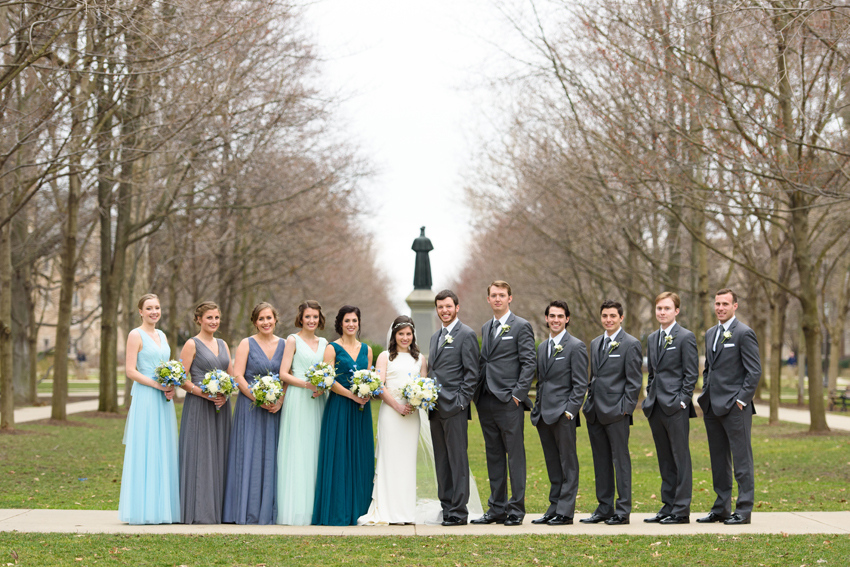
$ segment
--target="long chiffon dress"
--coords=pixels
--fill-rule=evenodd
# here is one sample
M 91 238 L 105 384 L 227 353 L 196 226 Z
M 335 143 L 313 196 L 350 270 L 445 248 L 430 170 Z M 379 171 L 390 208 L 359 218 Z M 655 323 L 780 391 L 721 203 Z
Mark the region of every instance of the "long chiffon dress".
M 125 452 L 119 503 L 119 519 L 130 524 L 161 524 L 176 523 L 180 521 L 180 503 L 178 473 L 177 422 L 174 402 L 169 402 L 161 390 L 134 381 L 131 392 L 132 400 L 126 423 L 124 436 Z M 162 362 L 170 360 L 170 348 L 164 332 L 157 330 L 159 345 L 141 329 L 134 329 L 141 335 L 142 347 L 137 357 L 136 369 L 142 374 L 150 378 L 154 378 L 154 369 Z
M 185 398 L 181 422 L 179 445 L 181 521 L 186 524 L 222 524 L 226 465 L 231 428 L 231 404 L 229 398 L 217 413 L 214 402 L 189 393 Z M 218 355 L 214 354 L 202 341 L 193 336 L 196 346 L 196 353 L 190 369 L 190 378 L 198 389 L 205 374 L 214 369 L 227 371 L 230 362 L 224 341 L 217 338 Z
M 367 402 L 362 412 L 359 404 L 350 399 L 331 392 L 325 410 L 322 422 L 316 492 L 312 524 L 332 526 L 356 525 L 358 518 L 366 513 L 370 505 L 375 467 L 374 446 L 371 411 Z M 363 343 L 355 361 L 338 343 L 330 343 L 336 352 L 336 379 L 343 387 L 350 388 L 352 373 L 356 370 L 368 369 L 368 346 Z
M 308 525 L 312 522 L 319 453 L 321 426 L 327 398 L 327 393 L 313 399 L 311 389 L 289 387 L 281 411 L 280 437 L 278 446 L 277 523 L 285 525 Z M 322 362 L 327 344 L 326 339 L 320 338 L 317 350 L 313 351 L 301 337 L 294 333 L 296 348 L 293 358 L 290 374 L 304 380 L 307 370 L 314 364 Z
M 273 524 L 275 519 L 275 509 L 277 450 L 280 427 L 280 412 L 272 413 L 265 409 L 255 406 L 251 400 L 240 392 L 236 400 L 228 457 L 223 518 L 223 523 L 250 524 Z M 286 342 L 280 338 L 272 359 L 268 358 L 263 350 L 253 337 L 249 337 L 249 350 L 245 373 L 246 380 L 250 388 L 259 377 L 271 374 L 278 374 Z

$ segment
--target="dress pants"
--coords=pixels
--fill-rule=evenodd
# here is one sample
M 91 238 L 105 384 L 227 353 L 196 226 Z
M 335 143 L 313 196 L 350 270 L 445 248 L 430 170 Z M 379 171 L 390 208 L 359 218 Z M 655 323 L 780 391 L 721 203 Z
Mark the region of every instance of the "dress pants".
M 468 432 L 467 411 L 462 411 L 448 418 L 442 418 L 438 410 L 431 410 L 430 422 L 429 422 L 434 452 L 434 456 L 438 485 L 438 496 L 441 503 L 444 519 L 451 516 L 466 520 L 468 516 L 467 506 L 470 494 L 470 486 L 468 456 Z
M 562 415 L 556 422 L 550 425 L 545 423 L 541 417 L 538 422 L 537 427 L 542 446 L 550 484 L 549 500 L 550 505 L 546 512 L 546 516 L 556 514 L 566 516 L 572 519 L 574 515 L 579 475 L 579 464 L 576 452 L 576 419 L 569 419 L 566 415 Z
M 488 501 L 488 513 L 498 519 L 503 520 L 509 515 L 515 515 L 521 520 L 525 516 L 524 496 L 526 481 L 526 458 L 524 444 L 524 413 L 522 404 L 518 404 L 512 399 L 507 402 L 501 402 L 485 387 L 480 395 L 478 403 L 478 413 L 484 439 L 491 494 Z M 511 497 L 507 497 L 508 469 L 510 473 Z
M 738 497 L 736 503 L 736 512 L 746 519 L 750 518 L 754 502 L 754 471 L 751 438 L 752 416 L 752 404 L 741 409 L 736 404 L 725 416 L 716 416 L 710 406 L 704 415 L 704 419 L 708 441 L 714 490 L 717 496 L 711 511 L 722 517 L 731 515 L 731 497 L 733 486 L 733 462 L 735 479 L 738 485 Z
M 689 446 L 689 409 L 681 409 L 668 416 L 661 408 L 655 405 L 648 419 L 653 436 L 662 481 L 661 490 L 661 498 L 663 505 L 659 512 L 664 515 L 689 516 L 692 496 L 692 467 Z
M 598 505 L 595 513 L 606 518 L 617 514 L 629 519 L 631 508 L 631 465 L 628 445 L 630 429 L 630 421 L 627 415 L 613 423 L 605 425 L 597 421 L 586 424 L 588 431 L 593 457 Z M 615 472 L 617 497 L 616 504 L 614 500 L 615 492 Z

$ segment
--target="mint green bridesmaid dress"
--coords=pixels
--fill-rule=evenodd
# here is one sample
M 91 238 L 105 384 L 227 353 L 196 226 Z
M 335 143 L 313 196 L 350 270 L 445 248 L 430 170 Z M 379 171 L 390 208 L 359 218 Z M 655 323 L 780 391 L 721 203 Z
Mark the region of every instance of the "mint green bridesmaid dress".
M 319 453 L 319 445 L 322 421 L 327 394 L 312 399 L 313 390 L 291 386 L 287 389 L 282 410 L 277 459 L 277 524 L 288 525 L 310 525 L 312 520 Z M 320 337 L 317 351 L 313 351 L 301 337 L 294 334 L 296 346 L 290 374 L 304 380 L 306 371 L 315 363 L 322 362 L 327 344 L 326 339 Z

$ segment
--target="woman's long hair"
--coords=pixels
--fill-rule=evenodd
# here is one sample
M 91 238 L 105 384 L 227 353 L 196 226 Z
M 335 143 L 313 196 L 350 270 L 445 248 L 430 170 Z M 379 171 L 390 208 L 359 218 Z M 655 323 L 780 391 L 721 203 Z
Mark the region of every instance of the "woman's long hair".
M 398 347 L 396 339 L 397 332 L 408 326 L 413 333 L 413 337 L 409 347 L 410 354 L 414 359 L 418 359 L 420 352 L 416 340 L 415 325 L 412 319 L 407 316 L 401 315 L 394 320 L 388 345 L 389 361 L 393 361 L 398 356 Z

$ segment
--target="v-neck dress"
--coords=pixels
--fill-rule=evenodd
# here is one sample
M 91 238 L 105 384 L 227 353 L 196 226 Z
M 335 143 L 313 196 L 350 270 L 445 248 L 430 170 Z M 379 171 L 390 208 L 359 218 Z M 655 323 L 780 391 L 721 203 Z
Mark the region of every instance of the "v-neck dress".
M 133 524 L 164 524 L 180 522 L 180 506 L 178 474 L 177 427 L 175 404 L 167 400 L 161 390 L 134 381 L 131 392 L 132 402 L 126 421 L 124 438 L 125 450 L 119 504 L 119 517 L 121 521 Z M 155 369 L 161 362 L 168 361 L 171 353 L 165 334 L 158 329 L 159 345 L 141 329 L 136 329 L 142 338 L 142 347 L 137 357 L 136 369 L 145 376 L 153 378 Z
M 276 457 L 280 424 L 280 412 L 272 413 L 265 409 L 255 406 L 251 400 L 239 392 L 235 406 L 228 458 L 223 518 L 224 523 L 249 524 L 273 524 L 276 516 Z M 252 336 L 248 338 L 249 350 L 245 373 L 245 378 L 250 388 L 260 376 L 279 373 L 285 344 L 284 340 L 280 339 L 271 360 Z
M 215 405 L 212 401 L 189 393 L 185 398 L 181 420 L 179 446 L 181 517 L 184 524 L 222 524 L 226 465 L 231 428 L 231 404 L 229 398 L 217 414 Z M 230 362 L 224 341 L 217 338 L 218 352 L 217 356 L 200 340 L 195 337 L 196 353 L 189 371 L 192 381 L 198 389 L 206 373 L 215 369 L 227 371 Z
M 288 387 L 281 413 L 280 436 L 278 450 L 277 524 L 285 525 L 308 525 L 312 522 L 322 421 L 328 394 L 312 398 L 313 390 L 296 387 Z M 299 335 L 294 334 L 295 348 L 290 375 L 306 381 L 306 373 L 312 365 L 323 361 L 327 340 L 319 337 L 318 346 L 315 352 Z
M 358 518 L 367 512 L 371 502 L 375 466 L 374 437 L 370 404 L 366 404 L 364 411 L 360 411 L 360 404 L 346 397 L 331 392 L 323 415 L 313 517 L 313 525 L 331 525 L 335 526 L 356 525 Z M 330 343 L 336 352 L 336 379 L 344 388 L 350 388 L 353 371 L 368 368 L 368 346 L 363 343 L 355 361 L 339 343 Z

